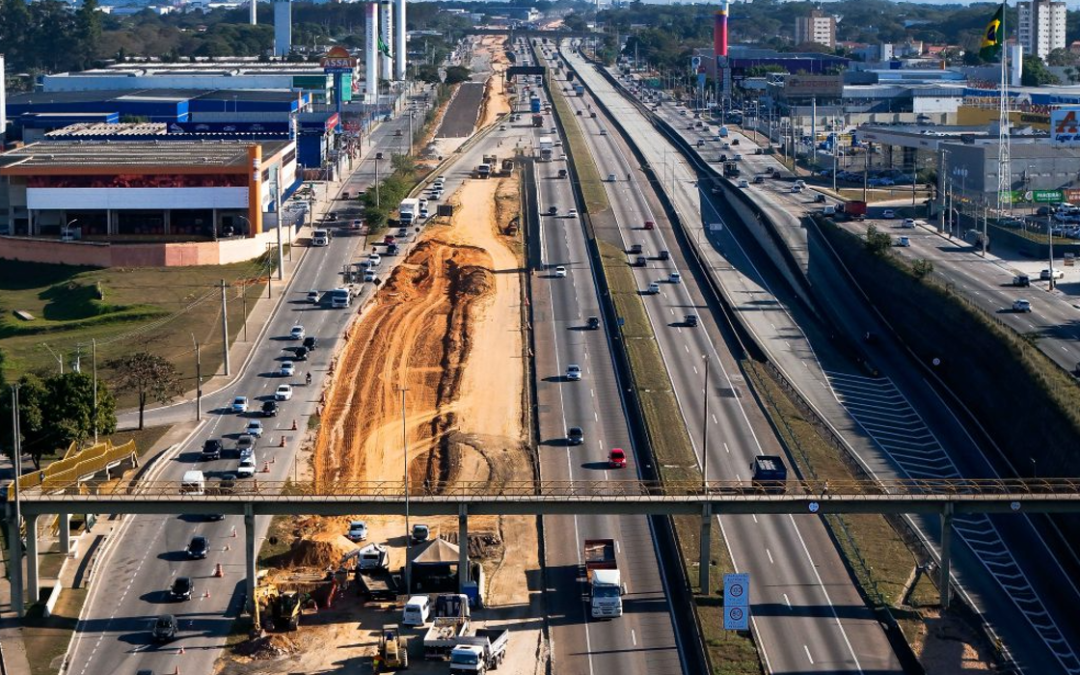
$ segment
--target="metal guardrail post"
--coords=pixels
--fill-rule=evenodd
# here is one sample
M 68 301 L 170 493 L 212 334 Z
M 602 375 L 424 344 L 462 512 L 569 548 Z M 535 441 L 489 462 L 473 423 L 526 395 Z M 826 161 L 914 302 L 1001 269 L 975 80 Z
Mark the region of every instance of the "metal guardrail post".
M 458 539 L 459 553 L 458 570 L 459 592 L 464 593 L 465 584 L 470 580 L 469 569 L 468 542 L 468 517 L 467 504 L 461 503 L 458 508 Z

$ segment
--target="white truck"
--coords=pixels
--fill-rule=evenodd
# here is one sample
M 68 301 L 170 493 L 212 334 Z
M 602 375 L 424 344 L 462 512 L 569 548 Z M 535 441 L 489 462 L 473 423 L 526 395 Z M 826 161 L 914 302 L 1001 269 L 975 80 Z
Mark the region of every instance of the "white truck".
M 316 247 L 323 247 L 328 246 L 330 239 L 330 234 L 328 229 L 314 229 L 312 235 L 312 245 Z
M 615 552 L 615 543 L 613 539 L 585 539 L 583 549 L 583 557 L 585 569 L 588 578 L 591 614 L 592 618 L 616 618 L 622 616 L 623 612 L 622 594 L 623 590 L 620 572 L 618 568 Z
M 181 494 L 192 496 L 201 496 L 205 494 L 205 476 L 203 472 L 199 470 L 191 470 L 185 472 L 182 479 L 180 489 Z
M 419 199 L 415 198 L 408 198 L 401 201 L 398 209 L 399 213 L 398 221 L 403 225 L 408 225 L 417 220 L 419 211 Z
M 497 669 L 505 657 L 509 639 L 509 631 L 505 629 L 479 629 L 471 636 L 459 638 L 459 644 L 452 649 L 450 656 L 450 673 L 466 673 L 485 674 L 489 670 Z
M 550 136 L 543 136 L 539 138 L 540 161 L 551 161 L 552 159 L 554 144 L 554 139 Z

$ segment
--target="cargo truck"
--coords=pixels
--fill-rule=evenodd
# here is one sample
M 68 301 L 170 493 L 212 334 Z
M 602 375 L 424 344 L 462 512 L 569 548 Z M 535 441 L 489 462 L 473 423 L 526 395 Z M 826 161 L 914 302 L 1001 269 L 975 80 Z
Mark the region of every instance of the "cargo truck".
M 482 163 L 477 166 L 476 175 L 478 178 L 485 179 L 489 178 L 491 174 L 491 165 L 487 163 Z
M 416 219 L 419 209 L 419 200 L 415 198 L 409 198 L 402 200 L 399 206 L 399 217 L 398 221 L 403 225 L 409 225 Z
M 401 582 L 401 574 L 394 574 L 384 567 L 380 567 L 373 569 L 364 569 L 357 567 L 355 575 L 355 580 L 357 584 L 359 595 L 369 600 L 394 600 L 403 586 Z
M 770 493 L 782 493 L 786 492 L 787 469 L 781 457 L 777 456 L 761 455 L 755 457 L 750 466 L 752 474 L 752 485 L 755 491 L 762 491 Z
M 543 136 L 539 138 L 540 161 L 548 162 L 552 160 L 554 141 L 552 137 L 548 136 Z
M 180 487 L 180 493 L 192 496 L 201 496 L 205 494 L 205 474 L 200 470 L 193 470 L 184 472 Z
M 542 115 L 537 114 L 532 116 L 532 127 L 542 127 L 544 121 Z
M 456 617 L 437 617 L 433 619 L 432 624 L 423 637 L 424 658 L 430 660 L 446 660 L 458 644 L 460 639 L 469 635 L 470 620 L 462 616 Z
M 474 673 L 483 674 L 498 668 L 505 656 L 509 640 L 509 631 L 505 629 L 479 629 L 471 636 L 459 638 L 459 644 L 452 649 L 450 656 L 450 673 Z
M 615 543 L 613 539 L 585 539 L 583 547 L 583 557 L 589 591 L 591 614 L 592 618 L 615 618 L 623 615 L 622 597 L 623 592 L 620 572 L 618 568 L 615 552 Z
M 530 111 L 533 113 L 538 113 L 541 111 L 542 107 L 540 98 L 534 95 L 530 100 Z
M 574 84 L 574 91 L 577 97 L 582 97 L 585 95 L 585 90 L 583 85 L 579 84 Z

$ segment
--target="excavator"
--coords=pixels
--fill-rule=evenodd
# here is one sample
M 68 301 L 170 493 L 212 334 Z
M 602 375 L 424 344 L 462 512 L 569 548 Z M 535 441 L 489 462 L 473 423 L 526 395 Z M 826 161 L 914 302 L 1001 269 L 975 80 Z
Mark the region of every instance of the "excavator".
M 302 606 L 311 599 L 310 594 L 296 591 L 281 591 L 275 584 L 264 584 L 257 587 L 255 593 L 255 605 L 257 609 L 256 624 L 261 623 L 271 630 L 277 630 L 294 631 L 298 629 Z

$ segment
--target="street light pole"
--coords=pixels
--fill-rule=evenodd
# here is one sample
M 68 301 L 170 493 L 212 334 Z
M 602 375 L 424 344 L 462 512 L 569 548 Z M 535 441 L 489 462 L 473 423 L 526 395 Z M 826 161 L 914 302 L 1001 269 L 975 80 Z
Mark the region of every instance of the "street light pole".
M 707 355 L 703 354 L 702 359 L 705 367 L 703 397 L 704 404 L 703 427 L 702 453 L 703 457 L 703 465 L 702 482 L 703 492 L 707 492 L 708 468 L 708 461 L 709 457 L 707 439 L 708 441 L 709 399 L 708 394 L 709 368 L 710 364 Z
M 409 479 L 405 406 L 406 387 L 400 388 L 401 399 L 402 440 L 404 489 L 405 499 L 405 520 L 406 530 L 405 534 L 406 548 L 405 575 L 406 594 L 411 593 L 411 543 L 410 520 Z M 459 542 L 459 545 L 465 546 L 468 542 Z
M 9 561 L 17 561 L 9 566 L 12 595 L 11 599 L 13 608 L 17 616 L 21 619 L 25 614 L 25 608 L 23 592 L 23 572 L 21 542 L 21 503 L 19 482 L 22 474 L 21 467 L 21 434 L 19 416 L 19 384 L 11 384 L 12 402 L 13 461 L 15 476 L 12 485 L 14 505 L 14 516 L 13 523 L 9 525 L 9 542 L 10 552 Z
M 197 370 L 196 377 L 196 417 L 197 421 L 201 421 L 201 398 L 202 394 L 201 383 L 201 348 L 193 333 L 191 333 L 196 356 L 196 366 Z

